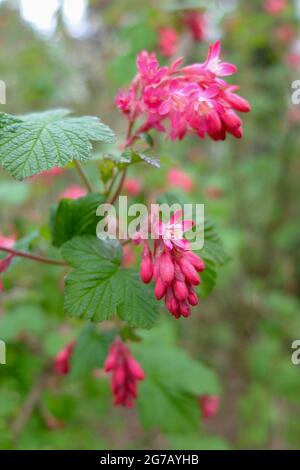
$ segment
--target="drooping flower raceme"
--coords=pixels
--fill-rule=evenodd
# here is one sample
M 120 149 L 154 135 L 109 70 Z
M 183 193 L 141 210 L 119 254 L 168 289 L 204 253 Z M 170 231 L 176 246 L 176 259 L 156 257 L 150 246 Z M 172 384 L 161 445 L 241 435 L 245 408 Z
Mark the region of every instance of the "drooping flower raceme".
M 235 93 L 238 87 L 227 83 L 223 78 L 236 72 L 236 67 L 232 64 L 224 62 L 220 59 L 220 40 L 213 45 L 210 45 L 208 55 L 205 62 L 182 67 L 182 58 L 176 60 L 168 67 L 160 67 L 155 54 L 143 51 L 138 54 L 137 61 L 138 72 L 133 81 L 128 91 L 121 90 L 116 97 L 116 104 L 132 124 L 139 118 L 143 120 L 136 134 L 155 129 L 161 132 L 166 132 L 171 140 L 182 139 L 188 133 L 193 133 L 203 139 L 207 134 L 214 140 L 225 140 L 227 132 L 239 139 L 242 135 L 242 122 L 237 112 L 250 112 L 250 105 L 246 100 Z M 165 128 L 168 121 L 168 129 Z
M 157 227 L 157 231 L 159 238 L 154 240 L 154 253 L 153 256 L 149 244 L 144 241 L 140 275 L 143 282 L 148 284 L 154 277 L 155 285 L 155 295 L 158 300 L 164 298 L 166 307 L 173 316 L 178 319 L 180 316 L 189 317 L 191 313 L 191 306 L 198 305 L 198 298 L 194 287 L 200 284 L 200 278 L 199 273 L 203 271 L 205 267 L 203 260 L 193 252 L 191 251 L 189 242 L 184 237 L 184 232 L 189 231 L 193 225 L 193 221 L 189 220 L 181 220 L 182 211 L 176 211 L 167 224 L 159 222 Z
M 109 353 L 104 365 L 104 370 L 107 372 L 112 372 L 112 389 L 114 396 L 114 404 L 128 407 L 132 407 L 135 399 L 137 396 L 137 382 L 144 379 L 145 375 L 141 367 L 132 355 L 129 349 L 120 338 L 115 339 L 110 348 Z
M 61 375 L 66 375 L 69 373 L 71 365 L 70 362 L 73 351 L 75 346 L 75 342 L 73 340 L 72 342 L 66 345 L 63 349 L 59 351 L 55 357 L 54 362 L 54 370 L 56 374 Z

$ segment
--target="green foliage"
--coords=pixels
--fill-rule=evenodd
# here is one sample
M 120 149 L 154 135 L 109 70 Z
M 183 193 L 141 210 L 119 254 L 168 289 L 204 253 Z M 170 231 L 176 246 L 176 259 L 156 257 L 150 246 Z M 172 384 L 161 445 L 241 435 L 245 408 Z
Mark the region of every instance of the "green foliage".
M 52 241 L 54 246 L 59 247 L 69 240 L 77 236 L 86 235 L 94 235 L 96 232 L 96 226 L 99 219 L 96 215 L 96 211 L 99 205 L 105 202 L 105 199 L 102 195 L 94 193 L 96 194 L 89 194 L 86 196 L 76 200 L 66 199 L 61 200 L 57 208 L 53 208 L 51 216 L 51 223 Z
M 108 143 L 114 141 L 114 134 L 109 127 L 100 122 L 97 118 L 88 116 L 78 118 L 68 117 L 69 111 L 64 109 L 59 109 L 25 116 L 16 121 L 16 118 L 3 114 L 0 117 L 0 163 L 11 175 L 20 180 L 56 166 L 63 167 L 74 159 L 84 161 L 90 159 L 92 148 L 91 141 L 99 141 Z
M 71 360 L 71 378 L 78 379 L 88 376 L 94 368 L 102 368 L 105 358 L 107 357 L 109 344 L 113 338 L 114 333 L 113 331 L 108 334 L 104 334 L 98 331 L 95 325 L 88 323 L 82 330 L 76 342 L 76 345 Z
M 93 201 L 102 196 L 92 195 L 79 201 L 63 201 L 52 207 L 52 233 L 47 226 L 48 208 L 68 184 L 76 184 L 74 171 L 66 171 L 58 177 L 38 177 L 21 183 L 13 181 L 6 172 L 0 172 L 0 237 L 16 234 L 18 249 L 56 258 L 60 251 L 50 246 L 52 236 L 55 245 L 63 250 L 71 244 L 70 257 L 76 265 L 68 276 L 77 280 L 67 288 L 71 312 L 78 313 L 78 318 L 63 317 L 63 280 L 67 269 L 16 258 L 7 272 L 0 275 L 5 289 L 0 294 L 0 339 L 7 342 L 7 365 L 1 366 L 0 449 L 131 449 L 135 448 L 210 449 L 253 449 L 299 449 L 299 402 L 300 384 L 299 367 L 291 363 L 292 341 L 299 338 L 300 255 L 299 250 L 299 113 L 287 98 L 292 81 L 297 79 L 297 67 L 289 67 L 294 40 L 282 36 L 297 33 L 299 25 L 295 2 L 287 2 L 287 8 L 275 17 L 265 12 L 261 0 L 233 2 L 189 0 L 160 0 L 149 3 L 136 0 L 102 2 L 92 0 L 86 3 L 86 34 L 74 37 L 65 21 L 61 3 L 53 20 L 58 19 L 55 32 L 43 35 L 21 16 L 17 2 L 1 2 L 1 78 L 7 85 L 7 111 L 12 114 L 24 114 L 31 111 L 70 106 L 79 115 L 100 115 L 124 136 L 119 146 L 91 149 L 91 144 L 112 139 L 111 131 L 102 139 L 104 128 L 95 118 L 75 118 L 45 113 L 23 116 L 0 114 L 0 164 L 18 179 L 56 165 L 67 166 L 78 154 L 83 161 L 92 160 L 87 169 L 93 187 L 105 192 L 118 171 L 128 167 L 128 177 L 138 178 L 143 191 L 135 199 L 146 204 L 159 196 L 162 202 L 205 202 L 205 244 L 199 254 L 205 260 L 206 269 L 201 275 L 200 293 L 207 297 L 217 281 L 217 289 L 194 308 L 190 318 L 176 321 L 169 313 L 161 315 L 163 323 L 148 331 L 138 329 L 119 318 L 104 325 L 82 321 L 81 314 L 130 314 L 133 325 L 149 321 L 147 299 L 153 299 L 153 286 L 145 287 L 134 273 L 121 267 L 121 247 L 106 247 L 94 238 L 96 219 Z M 224 143 L 188 136 L 181 141 L 171 142 L 155 131 L 141 137 L 128 152 L 122 147 L 127 131 L 127 121 L 115 108 L 113 101 L 118 87 L 128 87 L 136 71 L 136 54 L 143 49 L 157 52 L 161 66 L 170 62 L 160 54 L 158 33 L 161 27 L 174 27 L 179 35 L 179 46 L 174 58 L 183 53 L 186 64 L 205 60 L 209 41 L 194 42 L 185 22 L 186 11 L 208 11 L 207 28 L 210 38 L 212 24 L 221 34 L 223 59 L 238 65 L 238 73 L 231 78 L 252 105 L 252 112 L 242 116 L 245 136 L 239 141 L 229 136 Z M 146 380 L 140 383 L 137 409 L 121 410 L 112 405 L 110 375 L 99 372 L 111 340 L 117 333 L 127 342 L 146 372 Z M 12 429 L 45 366 L 49 367 L 49 382 L 18 436 L 13 436 Z M 201 421 L 197 397 L 199 392 L 220 393 L 212 369 L 221 377 L 225 391 L 218 416 Z M 69 377 L 55 377 L 50 365 L 58 351 L 74 339 L 76 343 Z M 183 169 L 193 178 L 194 188 L 190 191 L 170 183 L 167 173 L 171 167 Z M 111 310 L 103 301 L 103 285 L 113 289 Z M 85 252 L 75 244 L 87 233 L 93 241 Z M 42 410 L 59 422 L 51 430 Z M 140 248 L 131 247 L 137 266 L 140 261 Z M 59 151 L 55 148 L 47 129 L 53 130 Z M 129 282 L 127 305 L 120 303 Z M 155 316 L 159 302 L 153 301 Z M 79 291 L 82 276 L 85 289 Z M 132 304 L 137 295 L 138 308 Z M 28 147 L 35 142 L 34 153 Z
M 30 185 L 26 182 L 22 183 L 13 181 L 12 180 L 8 182 L 2 182 L 0 188 L 0 199 L 2 203 L 9 207 L 13 206 L 17 206 L 25 202 L 29 199 L 30 195 Z
M 214 288 L 216 284 L 217 280 L 218 269 L 228 262 L 229 258 L 225 251 L 222 240 L 218 234 L 212 221 L 206 218 L 204 225 L 204 244 L 203 248 L 199 252 L 199 254 L 205 262 L 206 267 L 204 271 L 201 275 L 201 280 L 200 291 L 201 295 L 206 296 L 211 293 Z
M 160 163 L 159 159 L 152 156 L 151 154 L 143 152 L 129 148 L 122 152 L 117 152 L 106 153 L 102 156 L 102 160 L 111 162 L 115 166 L 120 169 L 133 165 L 137 163 L 146 163 L 156 168 L 160 168 Z
M 174 345 L 162 342 L 157 337 L 157 331 L 144 336 L 142 343 L 137 343 L 133 348 L 135 354 L 145 371 L 146 379 L 141 383 L 138 404 L 141 421 L 145 427 L 156 427 L 166 432 L 182 433 L 194 431 L 199 427 L 200 413 L 198 398 L 201 394 L 216 394 L 220 392 L 219 384 L 215 375 L 211 370 L 199 362 L 190 357 L 183 351 Z
M 34 305 L 27 305 L 18 307 L 11 311 L 9 316 L 0 317 L 0 322 L 1 340 L 6 341 L 12 341 L 16 340 L 24 332 L 26 332 L 37 337 L 42 334 L 45 330 L 47 326 L 47 322 L 42 310 Z
M 170 445 L 172 449 L 193 450 L 230 450 L 231 446 L 225 440 L 220 437 L 215 435 L 208 434 L 205 429 L 202 433 L 172 434 L 168 433 L 167 438 Z
M 140 152 L 129 148 L 125 151 L 123 152 L 122 157 L 128 161 L 128 164 L 133 164 L 137 163 L 144 162 L 157 168 L 159 168 L 160 164 L 159 159 L 155 158 L 150 155 L 148 155 L 145 153 Z
M 115 314 L 122 320 L 126 321 L 133 326 L 147 328 L 153 326 L 158 314 L 158 307 L 151 288 L 142 284 L 137 273 L 127 269 L 121 268 L 122 252 L 120 244 L 114 240 L 99 240 L 95 237 L 84 236 L 76 238 L 65 244 L 62 249 L 63 258 L 75 269 L 66 277 L 65 312 L 69 315 L 96 321 L 102 321 L 112 318 Z

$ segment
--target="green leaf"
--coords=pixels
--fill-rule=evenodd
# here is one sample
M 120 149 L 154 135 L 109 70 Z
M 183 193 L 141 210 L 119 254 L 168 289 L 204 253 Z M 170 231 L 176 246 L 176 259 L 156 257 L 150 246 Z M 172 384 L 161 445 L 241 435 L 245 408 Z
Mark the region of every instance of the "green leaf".
M 95 237 L 85 236 L 75 238 L 64 245 L 62 249 L 62 254 L 65 259 L 74 269 L 66 278 L 65 311 L 68 315 L 88 319 L 92 321 L 103 321 L 117 315 L 132 326 L 150 328 L 155 323 L 158 313 L 158 304 L 154 297 L 151 287 L 145 285 L 140 281 L 138 273 L 121 267 L 122 249 L 119 243 L 115 240 L 99 240 Z
M 199 288 L 200 296 L 201 294 L 204 298 L 205 297 L 210 294 L 213 290 L 216 284 L 217 278 L 217 272 L 215 263 L 208 259 L 207 261 L 203 256 L 203 258 L 205 262 L 205 269 L 201 274 L 201 283 Z
M 14 117 L 6 115 L 0 117 L 0 163 L 11 175 L 20 180 L 56 166 L 63 167 L 74 159 L 85 161 L 91 158 L 92 145 L 90 141 L 113 142 L 114 134 L 109 127 L 104 124 L 96 117 L 86 116 L 78 118 L 68 117 L 69 111 L 64 109 L 59 109 L 25 116 L 16 121 Z
M 150 339 L 145 338 L 142 344 L 137 343 L 131 346 L 136 358 L 140 363 L 147 378 L 141 383 L 138 398 L 138 404 L 141 421 L 145 427 L 158 427 L 165 432 L 189 432 L 197 429 L 200 421 L 200 412 L 198 398 L 200 394 L 219 394 L 219 385 L 215 374 L 204 365 L 190 357 L 183 351 L 167 343 L 163 344 L 159 341 L 155 341 L 154 337 L 155 331 L 149 333 Z
M 30 196 L 31 186 L 27 181 L 22 183 L 11 180 L 7 181 L 1 181 L 0 192 L 0 199 L 2 204 L 6 206 L 17 206 L 23 204 L 28 200 Z
M 71 377 L 75 379 L 81 378 L 88 375 L 95 368 L 101 368 L 107 355 L 109 346 L 113 338 L 108 334 L 104 334 L 98 331 L 97 330 L 95 324 L 87 324 L 82 330 L 76 342 L 76 345 L 71 360 Z
M 200 255 L 207 260 L 211 260 L 215 262 L 217 266 L 222 266 L 228 262 L 230 258 L 226 253 L 224 248 L 223 243 L 216 230 L 214 223 L 210 220 L 206 218 L 204 225 L 204 248 L 200 251 Z
M 218 268 L 219 268 L 228 262 L 230 258 L 225 251 L 222 241 L 218 234 L 212 221 L 206 218 L 204 225 L 204 247 L 197 252 L 205 262 L 205 269 L 201 275 L 201 284 L 199 290 L 200 294 L 205 297 L 211 293 L 215 286 L 217 281 Z
M 24 305 L 11 310 L 9 316 L 5 315 L 1 316 L 0 321 L 0 325 L 1 339 L 8 342 L 16 340 L 22 332 L 26 332 L 38 337 L 43 334 L 43 333 L 47 327 L 46 317 L 43 311 L 38 306 L 32 305 Z
M 177 449 L 186 450 L 195 450 L 193 449 L 202 450 L 230 450 L 230 445 L 222 438 L 215 435 L 201 434 L 197 433 L 180 434 L 168 434 L 167 438 L 171 448 L 175 450 Z
M 5 113 L 0 113 L 0 129 L 6 128 L 5 127 L 16 123 L 20 123 L 21 121 L 21 119 Z
M 105 198 L 101 195 L 96 193 L 91 193 L 86 196 L 76 200 L 66 199 L 61 200 L 56 210 L 52 211 L 50 223 L 53 243 L 54 246 L 59 247 L 69 240 L 80 235 L 96 235 L 96 225 L 100 219 L 96 214 L 96 210 L 101 203 L 105 202 Z
M 160 160 L 150 155 L 146 154 L 142 152 L 131 149 L 126 149 L 122 154 L 123 159 L 124 158 L 128 158 L 130 162 L 130 164 L 141 163 L 139 162 L 144 162 L 157 168 L 160 168 Z
M 143 152 L 137 151 L 130 148 L 121 153 L 117 152 L 106 153 L 102 155 L 102 159 L 111 161 L 114 165 L 120 169 L 131 165 L 144 162 L 148 164 L 157 168 L 160 168 L 160 163 L 159 159 L 155 158 L 151 154 L 147 154 Z

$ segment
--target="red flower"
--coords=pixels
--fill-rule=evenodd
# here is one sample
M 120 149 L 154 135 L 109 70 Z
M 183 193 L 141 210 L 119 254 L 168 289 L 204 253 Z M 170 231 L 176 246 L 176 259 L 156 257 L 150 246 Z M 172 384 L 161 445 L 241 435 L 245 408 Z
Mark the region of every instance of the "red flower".
M 226 133 L 230 133 L 237 138 L 242 137 L 242 122 L 236 112 L 250 112 L 250 105 L 246 100 L 235 93 L 238 87 L 230 85 L 222 78 L 233 74 L 237 70 L 235 66 L 220 59 L 220 40 L 210 46 L 207 58 L 204 63 L 197 63 L 180 68 L 183 59 L 177 59 L 168 67 L 160 67 L 155 54 L 143 51 L 138 54 L 137 61 L 138 72 L 132 83 L 128 93 L 120 91 L 116 98 L 117 105 L 132 123 L 142 115 L 144 119 L 136 135 L 129 140 L 130 145 L 140 133 L 155 129 L 161 132 L 167 132 L 170 139 L 182 139 L 188 133 L 194 133 L 203 139 L 207 133 L 213 140 L 222 140 L 226 139 Z M 165 126 L 165 122 L 169 122 L 168 131 Z
M 171 168 L 168 173 L 167 177 L 168 183 L 172 186 L 180 187 L 182 189 L 187 192 L 189 192 L 193 191 L 194 187 L 194 182 L 192 178 L 185 172 L 179 169 L 175 168 Z
M 132 407 L 134 401 L 137 396 L 137 381 L 145 379 L 144 373 L 140 365 L 131 354 L 131 353 L 127 346 L 123 343 L 121 339 L 117 338 L 112 344 L 110 348 L 109 353 L 104 365 L 104 370 L 107 372 L 112 372 L 112 389 L 114 396 L 114 404 L 128 407 Z
M 56 374 L 61 375 L 66 375 L 69 373 L 70 369 L 70 360 L 75 346 L 75 342 L 71 342 L 58 352 L 54 360 L 54 370 Z
M 286 7 L 286 0 L 265 0 L 264 7 L 265 11 L 272 15 L 276 15 L 281 13 Z
M 141 185 L 139 181 L 135 178 L 127 178 L 124 183 L 123 187 L 126 192 L 130 195 L 132 196 L 136 196 L 140 194 L 141 192 Z
M 147 284 L 151 281 L 153 275 L 153 271 L 152 254 L 148 245 L 145 243 L 143 247 L 142 259 L 140 271 L 140 275 L 143 282 Z
M 5 236 L 0 233 L 0 246 L 4 247 L 5 248 L 12 248 L 14 245 L 16 241 L 16 236 L 13 234 L 9 236 Z
M 194 10 L 186 13 L 185 18 L 185 23 L 190 30 L 192 34 L 193 39 L 198 42 L 203 41 L 205 38 L 205 32 L 207 24 L 207 22 L 205 16 L 203 12 L 195 11 Z
M 178 44 L 178 39 L 179 39 L 177 31 L 173 28 L 169 28 L 165 27 L 167 28 L 161 28 L 159 32 L 159 45 L 161 54 L 165 57 L 170 57 L 174 55 L 176 53 Z
M 171 218 L 168 224 L 158 223 L 156 231 L 159 237 L 154 244 L 154 256 L 152 261 L 152 254 L 148 243 L 144 242 L 143 252 L 140 273 L 141 278 L 144 283 L 149 283 L 154 276 L 155 284 L 155 295 L 158 301 L 164 297 L 166 307 L 173 316 L 178 319 L 180 316 L 189 317 L 191 312 L 191 306 L 198 305 L 198 298 L 196 293 L 194 287 L 200 284 L 200 278 L 199 273 L 205 269 L 205 265 L 201 258 L 191 251 L 189 243 L 184 237 L 184 232 L 192 228 L 193 222 L 189 220 L 180 221 L 182 212 L 178 210 Z
M 61 199 L 67 198 L 70 199 L 78 199 L 85 196 L 87 194 L 87 190 L 84 188 L 78 185 L 70 185 L 61 193 L 59 194 L 58 198 Z
M 294 40 L 296 36 L 296 32 L 295 29 L 288 24 L 284 24 L 278 26 L 275 31 L 275 37 L 280 41 L 284 43 L 289 43 Z
M 207 395 L 203 395 L 199 397 L 199 402 L 202 413 L 203 419 L 207 419 L 216 415 L 219 409 L 220 400 L 220 396 Z
M 0 245 L 4 248 L 12 248 L 14 245 L 16 241 L 16 237 L 17 236 L 13 235 L 7 237 L 0 234 Z M 14 254 L 8 254 L 6 257 L 0 260 L 0 274 L 1 274 L 7 271 L 11 263 L 15 256 Z M 3 283 L 1 279 L 0 280 L 0 292 L 4 291 Z
M 15 256 L 14 254 L 9 254 L 9 255 L 4 258 L 5 259 L 0 260 L 0 274 L 6 272 L 10 265 L 12 261 Z
M 116 104 L 121 111 L 125 114 L 129 114 L 133 103 L 133 94 L 131 90 L 128 91 L 128 93 L 123 90 L 119 90 L 115 98 L 115 100 Z

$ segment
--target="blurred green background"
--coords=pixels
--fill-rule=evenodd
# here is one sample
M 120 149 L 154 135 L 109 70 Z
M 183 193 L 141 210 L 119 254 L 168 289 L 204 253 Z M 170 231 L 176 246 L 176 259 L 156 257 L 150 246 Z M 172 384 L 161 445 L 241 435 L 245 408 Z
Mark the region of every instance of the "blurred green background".
M 69 340 L 77 337 L 83 325 L 63 317 L 63 273 L 55 267 L 41 266 L 18 260 L 3 278 L 4 292 L 0 294 L 0 338 L 7 343 L 7 366 L 0 366 L 0 449 L 135 449 L 139 448 L 210 449 L 273 449 L 300 448 L 300 368 L 291 363 L 291 342 L 300 337 L 299 178 L 300 174 L 299 139 L 300 106 L 291 103 L 292 81 L 300 78 L 299 2 L 289 0 L 285 9 L 277 15 L 268 13 L 261 0 L 219 1 L 127 0 L 17 1 L 9 0 L 0 2 L 0 29 L 1 33 L 0 77 L 6 84 L 6 105 L 1 105 L 1 111 L 17 114 L 57 107 L 68 107 L 76 113 L 99 116 L 117 132 L 121 143 L 127 124 L 114 106 L 114 96 L 119 88 L 128 86 L 135 72 L 135 54 L 142 49 L 155 50 L 164 64 L 158 45 L 158 28 L 173 26 L 180 35 L 177 55 L 184 55 L 186 63 L 205 60 L 209 42 L 221 37 L 224 57 L 239 67 L 233 79 L 252 106 L 252 113 L 243 116 L 244 136 L 240 142 L 230 137 L 224 142 L 213 142 L 190 137 L 179 143 L 165 142 L 163 137 L 155 135 L 157 154 L 161 156 L 162 168 L 132 168 L 130 175 L 140 181 L 142 192 L 137 201 L 168 191 L 184 201 L 204 202 L 207 214 L 213 219 L 231 260 L 219 271 L 215 289 L 207 298 L 203 298 L 189 320 L 174 321 L 165 311 L 162 324 L 149 333 L 149 341 L 176 342 L 192 356 L 211 367 L 219 377 L 222 389 L 219 413 L 211 419 L 192 426 L 183 426 L 180 415 L 170 418 L 169 426 L 142 426 L 137 409 L 125 410 L 112 407 L 108 381 L 101 380 L 101 372 L 60 379 L 53 377 L 49 382 L 38 407 L 32 413 L 24 408 L 27 397 L 38 382 L 44 362 L 55 355 Z M 72 168 L 55 178 L 38 177 L 18 184 L 0 169 L 0 233 L 6 236 L 15 233 L 23 248 L 30 246 L 49 253 L 49 207 L 68 184 L 78 184 L 76 172 Z M 203 8 L 207 15 L 206 40 L 194 43 L 181 18 L 187 9 Z M 188 194 L 167 182 L 169 167 L 182 168 L 194 180 L 194 191 Z M 153 400 L 153 415 L 170 412 L 150 394 L 146 399 Z M 87 170 L 94 181 L 100 178 L 88 165 Z

